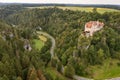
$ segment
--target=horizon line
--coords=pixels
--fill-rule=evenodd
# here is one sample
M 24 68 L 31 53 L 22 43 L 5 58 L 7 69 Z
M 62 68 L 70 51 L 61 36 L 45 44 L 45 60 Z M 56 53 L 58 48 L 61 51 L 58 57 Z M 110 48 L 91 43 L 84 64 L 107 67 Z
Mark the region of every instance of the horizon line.
M 64 4 L 77 5 L 119 5 L 120 7 L 120 4 L 92 4 L 94 3 L 90 4 L 86 4 L 82 3 L 81 4 L 71 3 L 32 3 L 20 2 L 0 2 L 0 3 L 7 4 L 62 4 L 66 5 Z

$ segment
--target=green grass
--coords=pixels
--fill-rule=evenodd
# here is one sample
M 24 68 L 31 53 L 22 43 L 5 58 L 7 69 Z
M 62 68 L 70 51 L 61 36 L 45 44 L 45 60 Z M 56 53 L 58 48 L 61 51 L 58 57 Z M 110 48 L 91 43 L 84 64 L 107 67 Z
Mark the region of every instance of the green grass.
M 120 62 L 119 60 L 111 59 L 107 60 L 106 60 L 104 64 L 102 66 L 98 65 L 96 66 L 92 66 L 93 74 L 93 78 L 97 80 L 101 80 L 111 78 L 120 77 L 120 66 L 117 65 L 118 62 Z
M 50 76 L 49 77 L 53 80 L 58 80 L 59 77 L 59 80 L 69 80 L 57 71 L 55 71 L 57 70 L 51 67 L 47 67 L 49 68 L 46 68 L 46 74 Z
M 92 12 L 93 8 L 94 7 L 75 7 L 71 6 L 73 7 L 67 6 L 58 6 L 56 7 L 64 10 L 67 9 L 75 11 L 79 11 Z M 120 12 L 120 10 L 113 9 L 103 8 L 97 8 L 97 11 L 102 14 L 105 12 Z M 37 8 L 41 9 L 48 8 L 53 8 L 55 6 L 43 6 L 39 7 L 26 7 L 30 9 Z
M 62 7 L 57 7 L 64 10 L 67 9 L 75 11 L 78 11 L 76 10 L 81 11 L 92 12 L 92 9 L 94 8 L 90 7 L 64 7 L 60 6 Z
M 34 47 L 39 50 L 44 46 L 44 42 L 39 39 L 34 39 L 33 42 L 35 43 Z
M 63 10 L 67 9 L 76 11 L 76 10 L 80 11 L 91 12 L 93 11 L 93 7 L 57 7 L 63 9 Z M 112 9 L 104 8 L 97 8 L 97 10 L 99 13 L 110 12 L 118 12 L 119 11 L 120 12 L 119 10 Z

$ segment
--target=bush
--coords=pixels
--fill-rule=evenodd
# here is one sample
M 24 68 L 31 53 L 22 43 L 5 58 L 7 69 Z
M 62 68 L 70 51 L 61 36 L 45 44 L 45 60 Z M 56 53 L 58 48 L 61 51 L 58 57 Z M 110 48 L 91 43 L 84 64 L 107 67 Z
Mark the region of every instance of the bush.
M 64 70 L 64 74 L 66 77 L 73 78 L 73 76 L 75 73 L 75 71 L 73 67 L 71 66 L 73 65 L 69 65 L 65 66 Z

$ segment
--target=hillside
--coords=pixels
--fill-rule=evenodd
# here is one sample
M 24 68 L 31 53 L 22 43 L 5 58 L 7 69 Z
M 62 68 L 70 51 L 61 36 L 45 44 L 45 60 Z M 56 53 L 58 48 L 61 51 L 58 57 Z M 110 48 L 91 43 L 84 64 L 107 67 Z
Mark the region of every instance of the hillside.
M 119 77 L 120 76 L 119 72 L 120 66 L 120 31 L 120 22 L 120 13 L 119 11 L 115 12 L 113 11 L 109 12 L 105 12 L 101 14 L 94 8 L 91 9 L 91 12 L 87 11 L 78 11 L 74 10 L 73 11 L 71 7 L 67 7 L 71 10 L 58 8 L 57 7 L 37 9 L 27 9 L 22 6 L 21 10 L 16 10 L 17 8 L 13 11 L 9 8 L 12 12 L 13 13 L 9 13 L 5 16 L 4 17 L 4 13 L 0 13 L 0 15 L 4 21 L 0 21 L 0 25 L 4 26 L 2 27 L 4 28 L 0 27 L 2 33 L 2 31 L 8 34 L 0 34 L 3 36 L 7 36 L 5 37 L 6 41 L 4 42 L 1 38 L 1 44 L 4 46 L 1 46 L 1 56 L 0 58 L 1 62 L 0 67 L 0 71 L 1 79 L 5 80 L 4 79 L 4 78 L 16 80 L 16 79 L 27 80 L 39 79 L 42 80 L 66 80 L 70 79 L 73 80 L 74 76 L 79 76 L 96 79 L 104 79 L 108 78 Z M 104 27 L 98 31 L 94 32 L 93 36 L 87 37 L 82 35 L 84 31 L 86 22 L 87 23 L 94 21 L 96 25 L 98 20 L 99 22 L 100 23 L 104 23 Z M 38 37 L 41 36 L 48 39 L 45 41 L 41 41 L 43 40 Z M 12 39 L 8 37 L 11 32 L 14 36 Z M 5 13 L 10 11 L 6 11 L 6 7 L 5 9 Z M 31 46 L 32 50 L 28 50 Z M 27 48 L 24 47 L 24 45 L 27 45 Z M 5 26 L 9 26 L 9 28 L 7 27 Z M 5 50 L 9 48 L 9 50 Z M 8 69 L 8 65 L 10 66 Z M 5 66 L 4 68 L 3 70 L 3 66 Z M 6 28 L 5 30 L 3 29 Z M 8 33 L 6 32 L 9 31 Z M 11 60 L 11 65 L 10 63 Z M 20 66 L 15 66 L 18 65 Z

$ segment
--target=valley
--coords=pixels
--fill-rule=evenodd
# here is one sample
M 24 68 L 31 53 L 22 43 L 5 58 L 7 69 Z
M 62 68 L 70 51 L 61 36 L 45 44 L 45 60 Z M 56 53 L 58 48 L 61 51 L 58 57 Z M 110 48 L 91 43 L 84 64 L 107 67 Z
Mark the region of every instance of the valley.
M 102 80 L 115 78 L 119 79 L 120 75 L 120 31 L 119 27 L 120 23 L 120 11 L 115 9 L 100 8 L 86 7 L 54 6 L 26 7 L 19 5 L 12 5 L 10 6 L 4 6 L 0 11 L 0 45 L 1 43 L 0 49 L 1 53 L 0 54 L 0 79 L 3 80 L 75 80 Z

